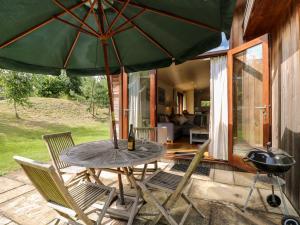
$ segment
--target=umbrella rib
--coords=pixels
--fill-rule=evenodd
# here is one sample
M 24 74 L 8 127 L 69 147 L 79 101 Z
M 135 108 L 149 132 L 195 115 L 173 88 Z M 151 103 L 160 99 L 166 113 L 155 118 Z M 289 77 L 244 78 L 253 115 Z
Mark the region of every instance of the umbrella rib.
M 108 30 L 107 31 L 108 34 L 111 30 L 113 26 L 117 21 L 128 5 L 130 1 L 131 0 L 126 0 L 126 3 L 125 1 L 121 9 L 118 13 L 117 15 L 113 20 L 109 26 Z
M 19 34 L 13 38 L 5 42 L 0 45 L 0 49 L 8 46 L 12 44 L 22 38 L 37 30 L 54 21 L 55 19 L 55 17 L 61 16 L 67 13 L 65 12 L 67 11 L 63 11 L 63 12 L 56 14 L 58 15 L 53 16 L 50 18 L 46 20 L 41 23 L 34 26 Z M 80 7 L 88 1 L 89 0 L 85 0 L 69 8 L 70 11 L 76 9 Z
M 101 31 L 102 35 L 104 32 L 104 30 L 103 32 L 99 21 L 94 9 L 94 5 L 97 1 L 98 0 L 94 0 L 93 4 L 91 1 L 92 0 L 89 0 L 90 5 L 92 5 L 91 10 L 92 8 L 92 12 L 94 16 L 96 23 L 98 27 L 100 33 Z
M 130 27 L 126 27 L 113 32 L 113 35 L 115 35 L 130 29 L 134 28 L 134 26 L 128 26 Z
M 112 34 L 111 38 L 115 54 L 116 54 L 117 59 L 120 66 L 121 68 L 123 64 L 122 62 L 118 48 L 114 38 L 113 39 L 113 35 Z M 109 25 L 108 20 L 101 4 L 101 10 L 103 14 L 105 22 L 106 22 L 107 26 Z
M 141 15 L 147 10 L 145 9 L 142 10 L 134 16 L 132 17 L 127 21 L 126 21 L 117 27 L 113 32 L 113 34 L 118 33 L 120 32 L 118 31 L 122 29 L 120 28 L 122 28 L 126 25 L 128 24 L 135 19 Z
M 57 17 L 54 18 L 61 22 L 70 26 L 74 28 L 77 28 L 80 32 L 88 34 L 94 37 L 100 37 L 100 35 L 96 35 L 93 33 L 85 29 L 70 22 L 61 18 Z
M 78 30 L 77 34 L 73 42 L 71 47 L 68 52 L 68 54 L 64 62 L 64 67 L 65 69 L 67 65 L 75 47 L 79 39 L 81 32 L 82 31 Z M 91 3 L 91 8 L 85 16 L 83 20 L 85 22 L 86 20 L 89 16 L 93 7 L 96 2 L 96 0 L 92 5 Z M 79 26 L 82 27 L 82 26 L 83 25 Z
M 137 30 L 146 38 L 153 44 L 167 55 L 168 57 L 173 58 L 174 58 L 172 54 L 157 41 L 152 37 L 148 34 L 136 24 L 133 21 L 129 22 L 133 25 L 136 30 Z M 105 0 L 105 2 L 111 6 L 115 11 L 119 12 L 119 10 L 114 7 L 108 0 Z M 128 21 L 129 19 L 128 17 L 123 14 L 120 15 Z
M 104 20 L 103 18 L 105 17 L 106 20 L 106 15 L 103 8 L 101 0 L 97 0 L 98 4 L 98 11 L 99 21 L 101 28 L 101 29 L 103 32 L 104 33 L 105 33 L 105 29 L 103 20 Z
M 157 9 L 148 6 L 137 4 L 139 3 L 130 2 L 129 5 L 139 8 L 143 8 L 147 10 L 148 11 L 165 16 L 170 17 L 177 20 L 183 21 L 183 22 L 198 26 L 199 27 L 204 28 L 211 31 L 216 32 L 221 32 L 221 30 L 217 28 L 201 22 L 177 15 L 172 13 Z M 117 0 L 115 1 L 120 2 L 124 3 L 124 0 Z
M 82 21 L 79 17 L 72 12 L 61 3 L 57 0 L 53 0 L 53 1 L 56 5 L 64 10 L 76 20 L 81 24 L 86 27 L 90 29 L 92 33 L 93 33 L 98 36 L 99 36 L 101 35 L 90 26 L 86 23 Z

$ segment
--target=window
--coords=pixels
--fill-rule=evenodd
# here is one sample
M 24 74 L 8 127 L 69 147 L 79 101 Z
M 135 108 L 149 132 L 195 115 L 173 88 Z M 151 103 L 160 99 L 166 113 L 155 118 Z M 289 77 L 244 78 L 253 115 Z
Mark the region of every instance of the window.
M 210 107 L 210 101 L 201 101 L 201 107 Z

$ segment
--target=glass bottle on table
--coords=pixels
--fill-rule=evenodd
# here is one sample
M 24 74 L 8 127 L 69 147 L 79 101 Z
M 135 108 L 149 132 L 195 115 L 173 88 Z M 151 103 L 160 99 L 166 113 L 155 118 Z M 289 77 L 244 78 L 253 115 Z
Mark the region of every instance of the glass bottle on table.
M 130 124 L 130 129 L 128 137 L 128 150 L 131 151 L 135 150 L 135 137 L 133 129 L 133 124 Z

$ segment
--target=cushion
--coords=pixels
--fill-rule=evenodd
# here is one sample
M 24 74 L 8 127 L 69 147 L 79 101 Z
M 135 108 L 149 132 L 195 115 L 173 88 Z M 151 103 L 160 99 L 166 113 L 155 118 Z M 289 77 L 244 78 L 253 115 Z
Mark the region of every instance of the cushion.
M 177 118 L 177 120 L 180 126 L 181 125 L 182 125 L 188 121 L 188 120 L 185 116 L 181 116 Z

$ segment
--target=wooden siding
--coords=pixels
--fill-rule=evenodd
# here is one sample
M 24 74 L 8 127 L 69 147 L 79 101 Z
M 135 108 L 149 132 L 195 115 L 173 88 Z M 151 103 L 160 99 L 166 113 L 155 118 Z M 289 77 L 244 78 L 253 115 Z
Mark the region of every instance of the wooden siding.
M 270 49 L 270 77 L 271 95 L 272 145 L 283 149 L 295 157 L 297 163 L 286 175 L 286 181 L 285 192 L 298 212 L 300 212 L 300 33 L 300 3 L 296 0 L 292 0 L 285 3 L 290 3 L 286 9 L 281 11 L 274 24 L 265 31 L 270 33 L 270 39 L 269 43 Z M 245 42 L 243 35 L 243 17 L 245 8 L 246 0 L 238 0 L 237 10 L 235 11 L 232 28 L 230 44 L 232 48 L 240 45 Z M 263 30 L 259 29 L 250 35 L 253 37 L 259 37 Z M 270 9 L 265 9 L 269 13 Z M 265 25 L 261 23 L 261 28 Z
M 279 25 L 271 34 L 271 43 L 272 47 L 271 52 L 271 76 L 272 98 L 272 118 L 273 122 L 272 131 L 272 138 L 273 146 L 277 146 L 283 149 L 295 157 L 297 164 L 290 170 L 286 176 L 286 183 L 285 191 L 288 197 L 299 212 L 300 210 L 300 57 L 299 34 L 300 26 L 299 22 L 300 18 L 299 9 L 299 4 L 294 1 L 293 6 L 289 8 L 289 10 L 284 13 L 284 19 Z
M 272 31 L 274 27 L 276 27 L 281 18 L 286 16 L 281 12 L 285 12 L 291 5 L 292 0 L 247 0 L 244 17 L 243 23 L 243 27 L 244 37 L 247 37 L 247 41 L 257 35 L 262 35 L 268 32 L 268 33 Z

